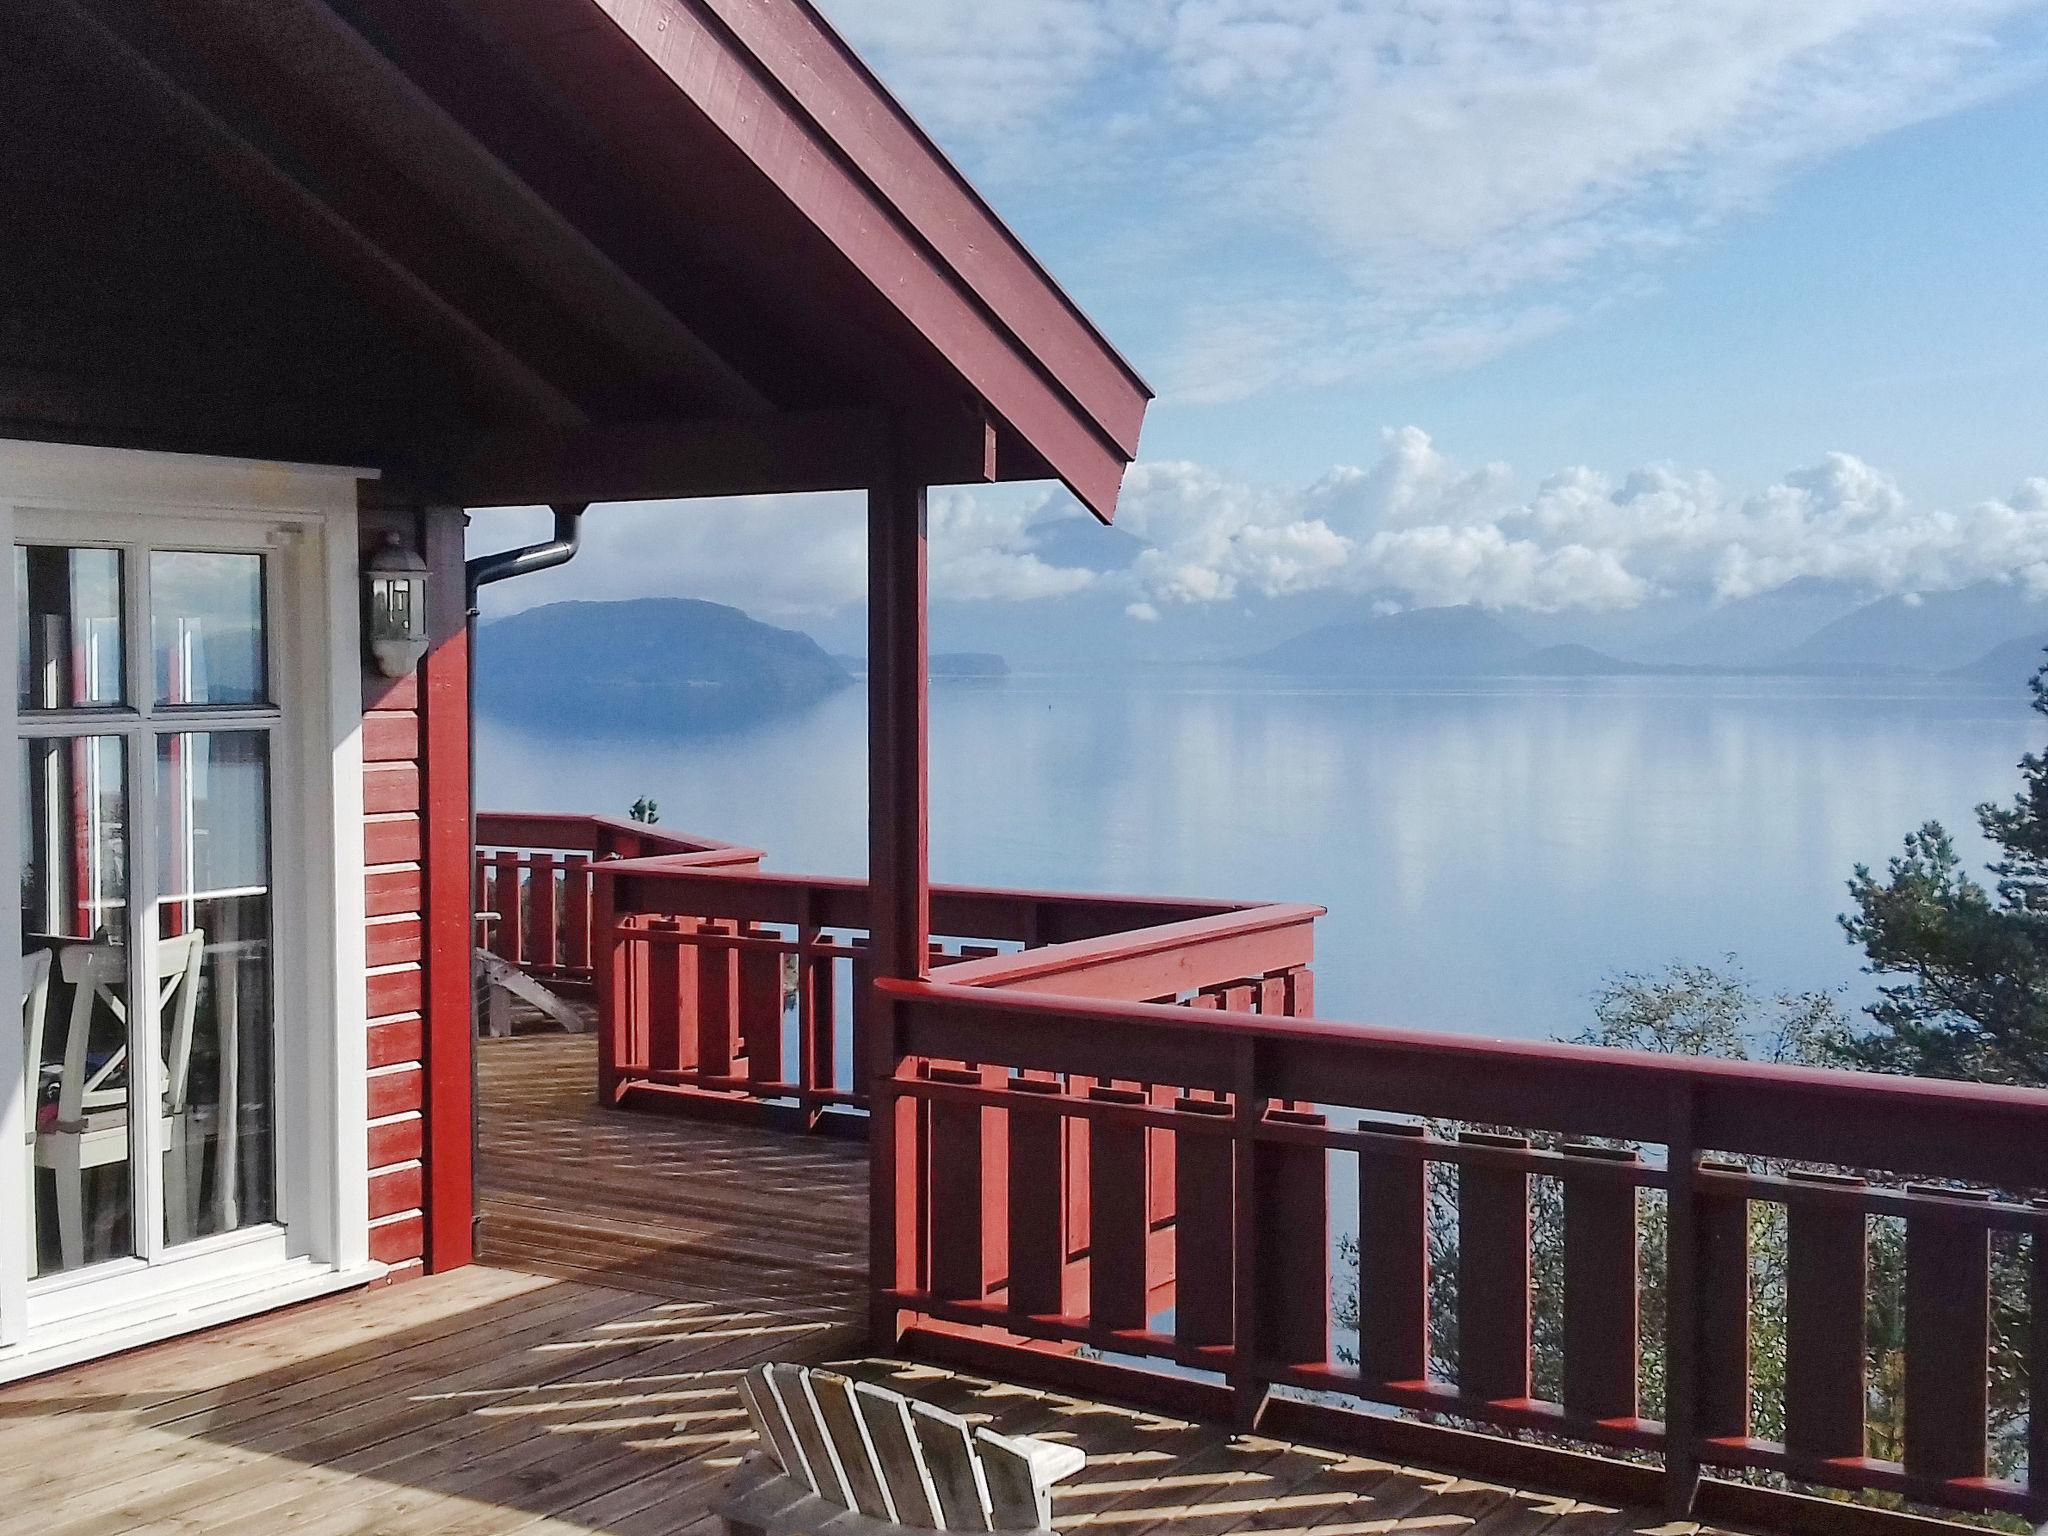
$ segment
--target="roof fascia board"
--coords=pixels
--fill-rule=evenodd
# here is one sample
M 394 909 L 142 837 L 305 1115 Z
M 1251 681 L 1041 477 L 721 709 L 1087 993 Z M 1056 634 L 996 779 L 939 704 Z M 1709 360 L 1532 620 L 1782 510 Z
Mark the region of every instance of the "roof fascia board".
M 1089 414 L 1049 377 L 1045 369 L 906 225 L 893 202 L 850 165 L 830 136 L 780 88 L 702 0 L 572 0 L 605 10 L 619 34 L 668 78 L 697 113 L 767 179 L 909 323 L 935 345 L 964 382 L 1038 451 L 1080 501 L 1105 522 L 1111 518 L 1128 456 Z M 555 39 L 541 36 L 523 46 L 546 51 Z
M 1029 348 L 1127 456 L 1135 454 L 1150 389 L 955 165 L 807 0 L 702 0 L 816 125 L 1022 344 Z

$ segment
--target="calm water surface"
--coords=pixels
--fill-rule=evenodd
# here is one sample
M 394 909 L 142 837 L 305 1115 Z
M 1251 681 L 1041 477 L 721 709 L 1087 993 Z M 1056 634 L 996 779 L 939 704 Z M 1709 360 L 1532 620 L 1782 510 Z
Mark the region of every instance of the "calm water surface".
M 992 686 L 941 685 L 932 692 L 934 878 L 969 883 L 1313 901 L 1331 909 L 1318 934 L 1318 1010 L 1322 1015 L 1520 1037 L 1571 1033 L 1589 1022 L 1589 994 L 1609 972 L 1735 955 L 1763 986 L 1841 988 L 1854 1004 L 1872 991 L 1836 922 L 1852 865 L 1889 859 L 1910 827 L 1939 818 L 1978 856 L 1971 806 L 2013 792 L 2017 758 L 2045 734 L 2021 697 L 1934 683 L 1745 679 L 1517 680 L 1423 688 L 1325 688 L 1227 674 L 1116 681 L 1020 676 Z M 657 799 L 664 824 L 760 846 L 780 870 L 859 875 L 865 860 L 864 695 L 857 688 L 802 714 L 719 736 L 561 736 L 487 720 L 479 724 L 479 802 L 487 808 L 622 813 L 640 794 Z

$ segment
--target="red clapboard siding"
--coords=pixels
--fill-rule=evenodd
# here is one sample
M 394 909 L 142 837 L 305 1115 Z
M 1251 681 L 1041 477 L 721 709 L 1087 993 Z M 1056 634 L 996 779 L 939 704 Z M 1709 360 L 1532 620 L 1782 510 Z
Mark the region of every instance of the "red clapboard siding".
M 423 1254 L 424 1220 L 417 1212 L 371 1226 L 369 1246 L 371 1258 L 381 1263 L 394 1264 L 416 1259 Z
M 373 1282 L 366 1289 L 375 1290 L 421 1277 L 425 1273 L 423 1261 L 415 1259 L 403 1263 L 390 1266 L 381 1278 Z
M 420 727 L 416 713 L 379 711 L 365 716 L 362 735 L 365 764 L 418 760 L 420 751 Z
M 372 1120 L 422 1109 L 423 1073 L 417 1064 L 407 1064 L 395 1069 L 372 1073 L 368 1080 L 368 1113 Z
M 364 521 L 365 549 L 393 535 L 420 552 L 433 575 L 428 614 L 431 648 L 418 670 L 390 680 L 365 672 L 363 683 L 364 826 L 366 949 L 368 1108 L 370 1144 L 371 1187 L 373 1256 L 412 1273 L 466 1263 L 470 1256 L 471 920 L 466 622 L 462 598 L 463 514 L 454 507 L 368 513 Z
M 365 712 L 380 711 L 408 711 L 417 709 L 419 702 L 419 687 L 417 673 L 409 673 L 399 678 L 388 678 L 366 669 L 363 676 L 363 705 Z
M 423 1125 L 417 1115 L 372 1126 L 368 1129 L 368 1165 L 373 1170 L 419 1159 L 423 1149 Z
M 422 956 L 421 921 L 416 915 L 403 915 L 387 920 L 373 921 L 366 927 L 366 960 L 372 969 L 418 962 Z
M 422 1169 L 417 1163 L 388 1169 L 373 1174 L 369 1181 L 369 1215 L 372 1220 L 405 1212 L 412 1212 L 421 1209 L 424 1184 Z
M 420 777 L 418 767 L 414 762 L 371 765 L 366 768 L 364 776 L 364 807 L 366 814 L 375 815 L 417 811 L 420 805 Z
M 372 1068 L 419 1061 L 422 1055 L 424 1024 L 418 1016 L 396 1018 L 371 1026 L 367 1033 L 367 1065 Z
M 404 969 L 371 975 L 367 982 L 368 1016 L 373 1019 L 420 1011 L 423 996 L 421 971 L 415 966 Z
M 366 818 L 364 833 L 365 862 L 372 866 L 418 862 L 421 851 L 421 823 L 414 813 Z
M 406 914 L 417 916 L 421 909 L 422 875 L 418 869 L 401 869 L 375 872 L 366 877 L 366 917 L 380 917 Z

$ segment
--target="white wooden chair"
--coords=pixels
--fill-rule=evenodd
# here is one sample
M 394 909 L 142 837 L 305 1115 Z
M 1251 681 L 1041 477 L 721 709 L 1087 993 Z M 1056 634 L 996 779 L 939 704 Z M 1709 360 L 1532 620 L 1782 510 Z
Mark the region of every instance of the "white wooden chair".
M 761 1447 L 743 1461 L 715 1508 L 732 1536 L 792 1536 L 827 1531 L 833 1536 L 885 1536 L 907 1530 L 962 1532 L 1051 1530 L 1050 1487 L 1083 1467 L 1086 1455 L 1074 1446 L 1002 1435 L 896 1393 L 828 1371 L 772 1363 L 752 1368 L 741 1381 L 741 1396 Z
M 83 1264 L 85 1251 L 84 1176 L 89 1169 L 125 1162 L 129 1158 L 128 1051 L 124 1044 L 94 1068 L 88 1054 L 92 1017 L 97 1003 L 126 1025 L 129 1014 L 118 991 L 128 980 L 127 950 L 115 944 L 79 944 L 62 949 L 58 962 L 63 978 L 73 989 L 54 1121 L 33 1126 L 34 1166 L 53 1173 L 61 1260 L 67 1270 Z M 188 1133 L 192 1110 L 189 1099 L 192 1040 L 205 943 L 204 932 L 196 930 L 158 942 L 157 1015 L 170 1024 L 163 1054 L 165 1090 L 158 1108 L 166 1146 L 164 1208 L 173 1225 L 167 1239 L 180 1242 L 193 1235 L 203 1143 Z M 30 1019 L 27 1060 L 31 1084 L 39 1080 L 43 1047 L 43 1019 Z

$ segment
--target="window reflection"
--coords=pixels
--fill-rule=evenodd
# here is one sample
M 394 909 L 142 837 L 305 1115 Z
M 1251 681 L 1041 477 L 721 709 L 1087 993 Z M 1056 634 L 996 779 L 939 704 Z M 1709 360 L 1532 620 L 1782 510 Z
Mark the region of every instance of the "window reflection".
M 166 1074 L 164 1240 L 175 1243 L 274 1219 L 268 737 L 259 731 L 173 733 L 157 739 L 156 789 L 163 875 L 159 907 L 160 1035 Z
M 267 701 L 262 556 L 242 553 L 158 552 L 150 556 L 150 590 L 156 703 L 167 706 L 256 704 Z
M 134 1252 L 130 1175 L 126 915 L 126 747 L 118 737 L 32 738 L 19 744 L 24 1033 L 32 1170 L 30 1250 L 39 1271 L 76 1268 Z
M 121 555 L 115 550 L 73 549 L 33 545 L 14 547 L 14 579 L 17 616 L 17 701 L 23 711 L 115 706 L 123 702 L 122 583 Z

